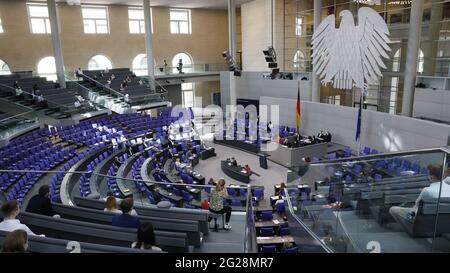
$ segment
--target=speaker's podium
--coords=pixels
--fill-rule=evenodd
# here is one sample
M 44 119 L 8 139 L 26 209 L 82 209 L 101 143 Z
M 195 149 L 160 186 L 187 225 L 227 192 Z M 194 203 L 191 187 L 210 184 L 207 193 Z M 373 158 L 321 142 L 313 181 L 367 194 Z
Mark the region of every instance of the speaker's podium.
M 268 155 L 269 157 L 270 155 L 262 153 L 258 153 L 259 159 L 260 167 L 264 169 L 268 169 L 267 159 Z

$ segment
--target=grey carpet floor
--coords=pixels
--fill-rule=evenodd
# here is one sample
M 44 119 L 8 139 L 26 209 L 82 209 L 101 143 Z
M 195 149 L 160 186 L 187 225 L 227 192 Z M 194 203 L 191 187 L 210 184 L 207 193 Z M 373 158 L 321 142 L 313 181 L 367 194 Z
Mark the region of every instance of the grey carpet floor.
M 260 168 L 258 156 L 250 153 L 225 146 L 213 143 L 209 140 L 205 140 L 206 144 L 211 147 L 214 147 L 216 151 L 217 157 L 213 157 L 206 160 L 201 160 L 199 164 L 195 168 L 195 170 L 204 176 L 208 182 L 211 177 L 217 180 L 223 177 L 227 183 L 227 185 L 234 184 L 246 186 L 247 184 L 240 182 L 229 177 L 221 170 L 221 160 L 233 157 L 237 160 L 238 164 L 243 165 L 248 164 L 254 172 L 260 174 L 260 177 L 252 175 L 249 185 L 264 186 L 265 190 L 264 192 L 265 196 L 263 202 L 260 202 L 260 206 L 269 204 L 269 198 L 274 195 L 274 186 L 283 182 L 286 182 L 288 169 L 272 162 L 268 162 L 268 168 L 267 170 Z

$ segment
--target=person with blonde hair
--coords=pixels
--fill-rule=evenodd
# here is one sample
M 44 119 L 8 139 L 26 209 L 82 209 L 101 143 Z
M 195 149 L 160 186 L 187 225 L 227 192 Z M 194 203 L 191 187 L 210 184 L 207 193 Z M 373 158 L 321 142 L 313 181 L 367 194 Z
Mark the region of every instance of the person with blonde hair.
M 217 214 L 226 214 L 225 217 L 225 229 L 229 230 L 230 228 L 231 230 L 231 226 L 229 223 L 231 216 L 231 214 L 232 210 L 230 206 L 224 206 L 223 203 L 224 198 L 228 198 L 228 194 L 227 190 L 225 186 L 225 179 L 221 179 L 217 181 L 216 186 L 212 191 L 211 189 L 211 201 L 209 206 L 209 210 L 214 213 Z M 212 218 L 207 219 L 210 221 L 211 219 Z

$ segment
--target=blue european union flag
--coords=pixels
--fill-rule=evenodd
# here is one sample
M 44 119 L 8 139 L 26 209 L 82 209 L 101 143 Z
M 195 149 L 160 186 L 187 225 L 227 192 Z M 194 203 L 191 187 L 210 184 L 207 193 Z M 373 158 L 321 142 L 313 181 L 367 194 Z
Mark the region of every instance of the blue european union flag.
M 361 122 L 362 110 L 363 98 L 363 94 L 361 94 L 360 101 L 360 107 L 358 113 L 357 127 L 356 132 L 356 136 L 355 140 L 356 142 L 360 139 L 361 129 Z

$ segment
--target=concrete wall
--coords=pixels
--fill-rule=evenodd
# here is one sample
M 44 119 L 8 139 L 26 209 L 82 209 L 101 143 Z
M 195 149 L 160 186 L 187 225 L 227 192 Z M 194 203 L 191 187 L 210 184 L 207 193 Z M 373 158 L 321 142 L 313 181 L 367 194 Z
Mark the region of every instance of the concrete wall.
M 218 81 L 210 81 L 206 82 L 196 82 L 195 85 L 195 96 L 202 99 L 202 105 L 199 105 L 196 101 L 196 107 L 200 107 L 200 106 L 204 107 L 209 105 L 212 104 L 211 95 L 212 93 L 219 92 L 220 90 L 220 82 Z
M 243 67 L 247 71 L 269 71 L 262 52 L 265 49 L 271 44 L 271 0 L 256 0 L 246 3 L 241 6 L 242 36 Z
M 181 105 L 182 105 L 182 101 L 181 84 L 177 84 L 173 85 L 167 85 L 163 87 L 168 90 L 168 98 L 169 100 L 172 104 L 172 106 Z
M 361 147 L 368 146 L 379 151 L 388 152 L 428 148 L 441 147 L 449 145 L 450 126 L 422 120 L 367 110 L 363 110 L 362 116 L 361 139 Z M 358 111 L 356 108 L 301 101 L 301 132 L 307 135 L 316 134 L 321 130 L 326 130 L 331 132 L 334 142 L 349 146 L 355 150 L 359 150 L 359 144 L 355 140 Z M 280 120 L 286 125 L 295 127 L 296 119 L 296 100 L 271 97 L 260 97 L 260 104 L 268 103 L 274 105 L 279 105 L 280 113 Z
M 446 146 L 449 144 L 450 126 L 422 120 L 366 110 L 364 110 L 362 116 L 362 130 L 361 139 L 362 147 L 367 146 L 385 152 L 397 151 Z M 310 94 L 309 81 L 301 81 L 301 131 L 305 134 L 316 134 L 321 130 L 328 130 L 332 133 L 334 142 L 349 146 L 355 150 L 359 150 L 359 143 L 355 143 L 356 125 L 358 112 L 356 108 L 309 102 L 307 98 Z M 246 72 L 240 77 L 233 77 L 236 81 L 237 98 L 260 100 L 260 105 L 279 105 L 281 124 L 296 127 L 297 81 L 262 79 L 262 73 L 252 73 Z M 230 78 L 229 73 L 223 72 L 221 76 L 221 95 L 223 108 L 229 101 L 229 84 Z
M 252 99 L 258 99 L 263 96 L 268 96 L 270 97 L 275 96 L 279 98 L 284 98 L 297 99 L 298 89 L 298 80 L 272 80 L 269 78 L 263 78 L 263 72 L 243 72 L 241 77 L 236 77 L 232 76 L 236 82 L 237 98 Z M 229 104 L 230 100 L 229 96 L 230 80 L 230 73 L 226 72 L 221 72 L 220 77 L 220 85 L 222 106 Z M 300 96 L 301 100 L 311 100 L 311 84 L 309 80 L 300 81 Z
M 450 90 L 440 90 L 426 89 L 416 88 L 415 91 L 414 101 L 413 116 L 416 117 L 423 117 L 431 119 L 439 120 L 447 122 L 450 122 Z
M 73 70 L 79 67 L 87 68 L 89 59 L 95 55 L 100 54 L 107 56 L 111 61 L 114 67 L 131 67 L 133 59 L 139 54 L 145 53 L 145 39 L 143 34 L 130 34 L 128 20 L 128 6 L 122 5 L 112 5 L 108 7 L 109 13 L 110 34 L 84 34 L 81 10 L 81 6 L 70 6 L 62 2 L 57 4 L 61 25 L 61 38 L 64 60 L 66 69 Z M 165 58 L 171 66 L 171 60 L 177 53 L 185 52 L 191 55 L 195 64 L 214 63 L 224 63 L 221 52 L 228 47 L 227 10 L 192 9 L 192 35 L 182 35 L 170 34 L 169 8 L 161 7 L 152 7 L 154 30 L 153 38 L 154 52 L 154 57 L 159 67 Z M 1 0 L 0 5 L 0 14 L 5 33 L 0 34 L 0 58 L 8 64 L 13 71 L 22 70 L 37 70 L 37 64 L 42 58 L 53 55 L 50 34 L 32 34 L 30 30 L 26 1 L 20 0 Z

